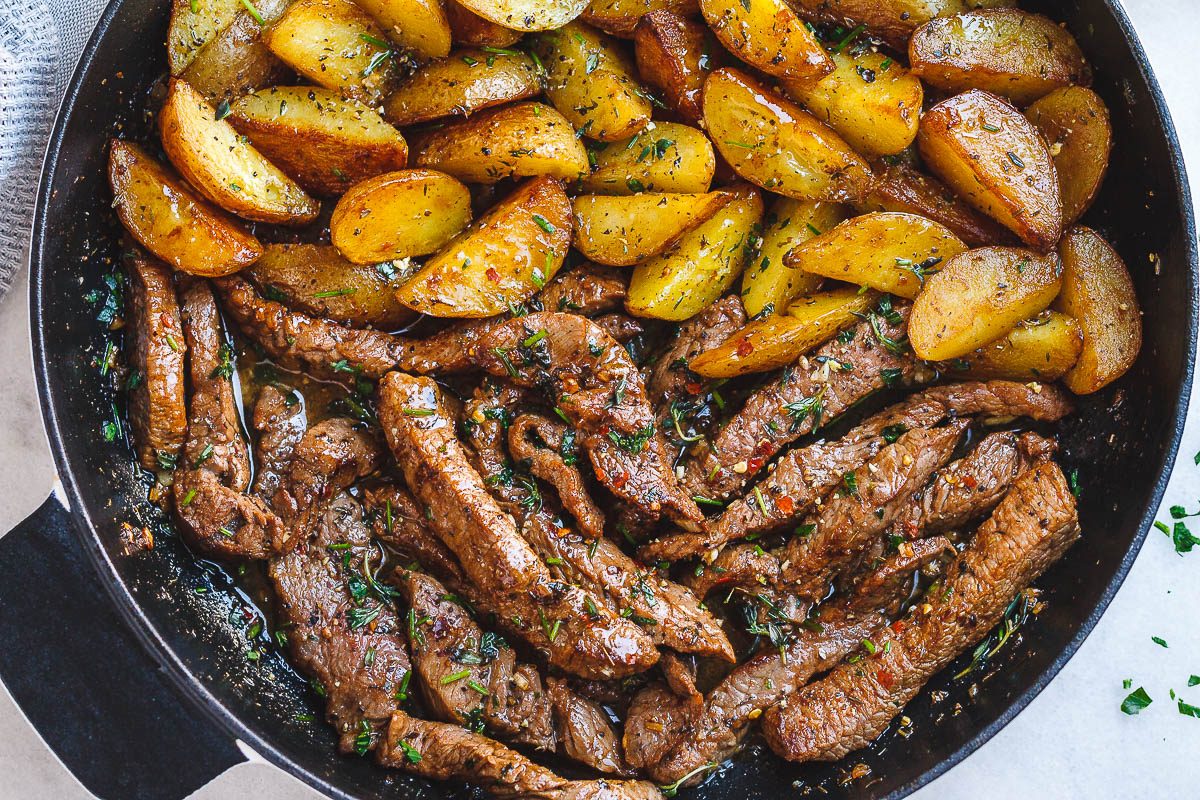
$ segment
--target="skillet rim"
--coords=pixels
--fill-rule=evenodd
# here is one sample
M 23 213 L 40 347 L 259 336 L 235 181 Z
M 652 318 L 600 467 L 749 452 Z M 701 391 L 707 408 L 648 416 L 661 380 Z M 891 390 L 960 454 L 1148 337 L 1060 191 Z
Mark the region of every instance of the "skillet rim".
M 125 624 L 167 671 L 173 684 L 217 724 L 264 759 L 317 790 L 339 800 L 354 800 L 354 796 L 310 771 L 268 743 L 222 705 L 182 661 L 143 612 L 100 540 L 65 454 L 64 427 L 51 392 L 44 318 L 44 248 L 51 214 L 53 181 L 70 118 L 76 106 L 84 77 L 89 71 L 124 0 L 112 0 L 98 21 L 77 64 L 56 115 L 40 174 L 30 245 L 29 307 L 34 371 L 42 417 L 62 492 L 54 492 L 65 504 L 74 531 Z M 1151 97 L 1158 124 L 1170 154 L 1172 183 L 1186 240 L 1187 283 L 1192 311 L 1187 320 L 1187 359 L 1174 402 L 1168 445 L 1159 465 L 1148 504 L 1139 518 L 1139 529 L 1112 577 L 1075 635 L 1028 687 L 1008 702 L 1006 711 L 930 768 L 885 796 L 886 800 L 899 800 L 938 778 L 972 754 L 1007 725 L 1045 689 L 1086 640 L 1120 588 L 1140 552 L 1160 506 L 1176 460 L 1187 416 L 1197 352 L 1197 285 L 1200 268 L 1193 203 L 1180 142 L 1166 101 L 1140 40 L 1119 0 L 1096 0 L 1118 26 Z

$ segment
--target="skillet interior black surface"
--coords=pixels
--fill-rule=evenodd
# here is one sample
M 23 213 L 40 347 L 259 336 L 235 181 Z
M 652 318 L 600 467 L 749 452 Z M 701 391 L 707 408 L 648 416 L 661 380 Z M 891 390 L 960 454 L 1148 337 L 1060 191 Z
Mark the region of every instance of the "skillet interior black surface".
M 378 770 L 367 760 L 338 757 L 315 696 L 277 653 L 255 662 L 247 660 L 245 603 L 214 565 L 197 559 L 143 501 L 148 485 L 134 473 L 124 437 L 105 443 L 100 428 L 120 399 L 94 366 L 106 334 L 86 296 L 113 267 L 120 237 L 104 177 L 109 136 L 143 136 L 145 94 L 163 70 L 167 6 L 159 0 L 118 0 L 109 9 L 85 55 L 52 141 L 35 227 L 32 290 L 35 354 L 47 426 L 80 535 L 123 613 L 147 640 L 176 683 L 228 731 L 306 781 L 338 797 L 461 797 L 462 788 L 433 785 Z M 982 679 L 950 680 L 961 664 L 937 678 L 905 712 L 913 721 L 913 736 L 887 733 L 874 747 L 838 765 L 790 766 L 753 750 L 693 795 L 714 800 L 776 797 L 800 783 L 821 786 L 833 797 L 901 796 L 946 770 L 997 731 L 1049 681 L 1090 630 L 1124 576 L 1157 507 L 1182 427 L 1195 349 L 1195 240 L 1178 146 L 1147 67 L 1121 13 L 1104 0 L 1044 4 L 1046 12 L 1069 25 L 1096 69 L 1096 88 L 1111 108 L 1116 144 L 1105 189 L 1085 221 L 1106 235 L 1130 265 L 1146 313 L 1144 350 L 1135 368 L 1115 386 L 1088 400 L 1062 430 L 1065 466 L 1078 469 L 1085 540 L 1039 582 L 1049 606 L 986 670 Z M 144 520 L 159 533 L 153 553 L 133 558 L 121 557 L 117 534 L 121 521 Z M 870 776 L 843 784 L 846 770 L 860 762 L 870 768 Z

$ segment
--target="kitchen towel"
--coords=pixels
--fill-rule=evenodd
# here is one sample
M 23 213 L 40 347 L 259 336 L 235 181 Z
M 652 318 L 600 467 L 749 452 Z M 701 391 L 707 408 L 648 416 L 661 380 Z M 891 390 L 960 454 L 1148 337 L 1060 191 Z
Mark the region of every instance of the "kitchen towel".
M 108 0 L 0 0 L 0 188 L 0 296 L 4 296 L 18 271 L 27 263 L 34 201 L 47 141 L 59 103 L 67 88 L 72 72 L 89 37 Z

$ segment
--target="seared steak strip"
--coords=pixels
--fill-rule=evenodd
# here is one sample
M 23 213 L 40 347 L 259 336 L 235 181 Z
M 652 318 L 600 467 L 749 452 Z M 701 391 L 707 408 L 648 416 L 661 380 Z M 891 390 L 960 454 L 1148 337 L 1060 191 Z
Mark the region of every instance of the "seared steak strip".
M 611 313 L 596 317 L 592 320 L 597 326 L 615 340 L 624 344 L 645 332 L 642 322 L 636 318 L 623 313 Z
M 599 772 L 624 777 L 631 777 L 633 773 L 623 756 L 621 741 L 605 710 L 598 704 L 575 692 L 565 679 L 550 677 L 547 681 L 547 688 L 550 699 L 562 754 Z
M 1080 534 L 1074 499 L 1064 475 L 1054 463 L 1044 463 L 1018 478 L 1014 486 L 947 571 L 938 591 L 912 610 L 903 625 L 893 626 L 877 644 L 874 657 L 836 667 L 827 677 L 801 690 L 784 706 L 767 712 L 762 724 L 768 742 L 778 755 L 794 761 L 836 760 L 874 740 L 927 681 L 999 622 L 1008 603 L 1063 554 Z
M 129 421 L 140 465 L 151 471 L 172 469 L 176 464 L 187 433 L 187 411 L 185 399 L 185 360 L 186 344 L 171 270 L 164 264 L 134 249 L 123 259 L 129 280 L 126 300 L 125 355 L 130 374 L 127 380 Z
M 255 451 L 255 475 L 253 487 L 254 494 L 270 503 L 274 500 L 276 493 L 285 479 L 297 446 L 306 432 L 307 422 L 304 407 L 293 393 L 287 393 L 273 385 L 265 385 L 259 391 L 253 414 L 253 426 L 258 435 Z
M 537 414 L 526 413 L 519 416 L 511 424 L 508 431 L 508 448 L 514 459 L 521 464 L 527 464 L 530 472 L 554 487 L 562 504 L 573 517 L 581 530 L 590 538 L 601 538 L 604 532 L 604 516 L 589 494 L 579 467 L 574 431 L 563 424 Z
M 454 434 L 454 427 L 441 405 L 438 389 L 432 380 L 391 372 L 381 381 L 379 415 L 386 437 L 414 495 L 428 510 L 429 526 L 455 554 L 469 579 L 520 627 L 523 639 L 543 652 L 550 663 L 566 671 L 586 677 L 617 677 L 644 671 L 659 657 L 650 640 L 637 626 L 612 614 L 606 605 L 579 588 L 555 581 L 544 563 L 519 534 L 512 517 L 502 511 L 468 461 L 466 453 Z
M 455 555 L 427 526 L 424 513 L 407 489 L 395 484 L 386 484 L 363 490 L 363 503 L 370 515 L 373 534 L 383 543 L 400 553 L 407 567 L 414 562 L 446 584 L 457 594 L 463 594 L 469 586 Z M 473 596 L 468 598 L 474 604 L 478 604 Z
M 555 277 L 540 293 L 536 299 L 541 306 L 540 310 L 573 313 L 589 316 L 620 310 L 626 298 L 630 272 L 588 262 L 566 271 L 560 271 Z

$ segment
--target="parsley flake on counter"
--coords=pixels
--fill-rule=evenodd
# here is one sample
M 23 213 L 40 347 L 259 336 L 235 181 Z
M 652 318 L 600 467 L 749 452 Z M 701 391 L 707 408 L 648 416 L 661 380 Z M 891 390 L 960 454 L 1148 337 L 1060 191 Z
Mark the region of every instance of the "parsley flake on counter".
M 1136 715 L 1151 704 L 1152 700 L 1143 687 L 1138 687 L 1125 698 L 1121 705 L 1121 711 L 1128 715 Z

